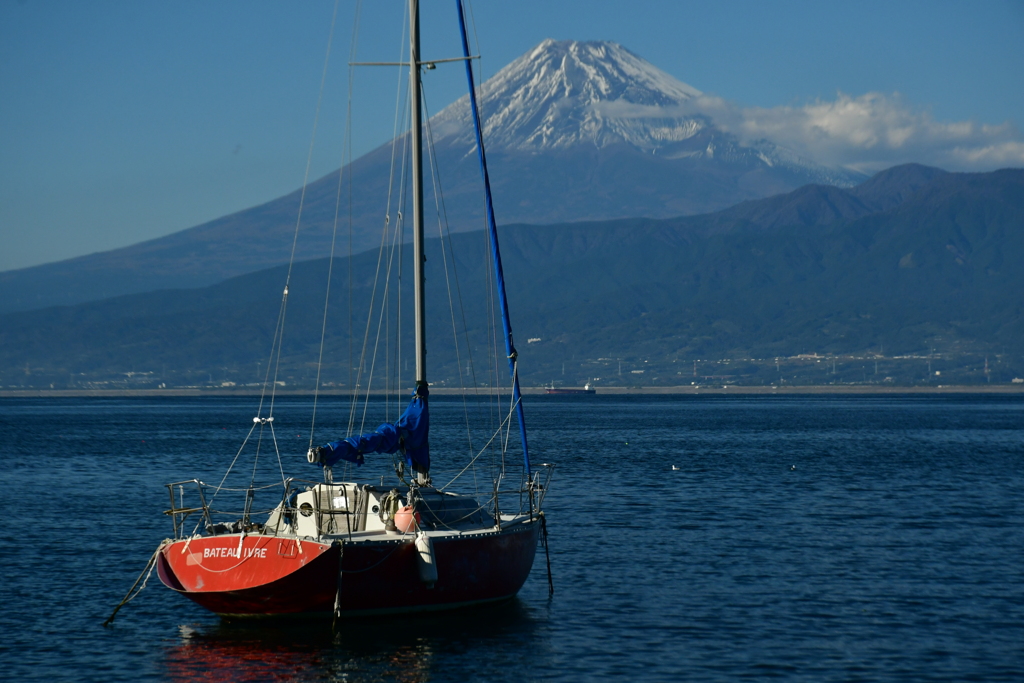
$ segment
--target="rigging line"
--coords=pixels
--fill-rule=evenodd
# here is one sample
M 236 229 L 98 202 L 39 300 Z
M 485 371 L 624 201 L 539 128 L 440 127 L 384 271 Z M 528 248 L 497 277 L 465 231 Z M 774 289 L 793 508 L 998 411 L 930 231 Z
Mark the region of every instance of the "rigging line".
M 354 425 L 354 416 L 358 406 L 359 398 L 358 384 L 362 378 L 373 314 L 376 303 L 376 295 L 379 283 L 381 266 L 385 252 L 389 230 L 389 218 L 386 217 L 382 232 L 381 243 L 378 252 L 378 257 L 366 322 L 362 347 L 355 384 L 353 388 L 353 400 L 350 407 L 348 432 L 350 436 Z
M 373 314 L 373 308 L 376 302 L 376 294 L 380 279 L 381 265 L 387 244 L 389 229 L 386 221 L 378 256 L 377 270 L 375 275 L 370 307 L 368 311 L 362 351 L 360 358 L 357 380 L 361 379 L 365 367 L 369 336 Z M 363 409 L 360 426 L 360 433 L 365 427 L 365 421 L 372 389 L 372 380 L 373 368 L 371 364 L 370 374 L 366 384 L 366 389 L 362 403 Z M 384 307 L 383 299 L 386 298 L 388 289 L 390 283 L 389 278 L 393 251 L 388 261 L 385 279 L 385 290 L 382 300 L 382 316 Z M 408 149 L 404 149 L 402 159 L 403 164 L 400 176 L 400 185 L 404 186 L 405 180 L 405 174 Z M 372 359 L 372 363 L 375 363 L 380 334 L 380 321 L 379 319 Z M 354 401 L 350 415 L 350 434 L 354 421 L 354 412 L 357 405 Z M 395 231 L 403 221 L 402 212 L 398 211 Z M 401 188 L 399 194 L 399 207 L 401 208 L 403 195 Z
M 209 505 L 213 503 L 234 466 L 256 427 L 257 423 L 258 422 L 254 421 L 242 444 L 238 450 L 227 470 L 223 476 L 221 481 L 210 500 Z
M 483 56 L 480 50 L 480 42 L 475 21 L 475 17 L 471 0 L 465 0 L 465 7 L 473 33 L 474 42 L 477 48 L 474 54 L 481 55 L 474 66 L 477 72 L 477 78 L 476 82 L 481 84 L 481 97 L 482 95 L 482 84 L 484 83 Z M 492 288 L 494 279 L 491 265 L 488 260 L 488 271 L 487 275 L 488 283 L 488 312 L 490 316 L 492 333 L 494 334 L 494 343 L 497 344 L 496 335 L 495 311 L 493 306 L 494 294 Z M 494 423 L 494 412 L 500 404 L 500 394 L 496 399 L 489 394 L 488 401 L 491 423 Z M 495 359 L 494 376 L 488 378 L 491 386 L 497 387 L 500 375 L 497 366 L 497 352 L 495 351 L 493 356 Z M 483 201 L 485 214 L 484 221 L 486 226 L 486 197 Z M 488 366 L 488 375 L 492 369 Z M 492 460 L 491 464 L 492 472 L 494 464 Z
M 475 509 L 469 512 L 461 517 L 451 520 L 451 524 L 444 522 L 438 514 L 442 510 L 434 511 L 424 498 L 417 505 L 422 505 L 425 510 L 432 515 L 436 521 L 432 522 L 433 525 L 439 526 L 451 531 L 461 534 L 461 530 L 451 525 L 456 525 L 467 520 L 479 512 L 487 510 L 494 498 L 486 500 Z
M 386 217 L 381 246 L 378 253 L 378 258 L 367 316 L 361 353 L 357 367 L 355 382 L 353 386 L 353 398 L 350 404 L 349 422 L 347 431 L 348 435 L 352 434 L 355 416 L 359 401 L 359 385 L 362 378 L 370 329 L 378 284 L 381 262 L 383 258 L 388 219 Z
M 252 478 L 250 482 L 250 488 L 255 481 L 256 469 L 262 444 L 262 440 L 264 429 L 264 424 L 271 424 L 271 435 L 279 467 L 282 473 L 282 481 L 284 484 L 283 465 L 281 460 L 275 433 L 273 429 L 273 416 L 274 399 L 276 395 L 276 389 L 272 388 L 271 403 L 268 412 L 269 420 L 264 423 L 261 419 L 261 428 L 260 428 L 256 451 L 254 458 Z M 281 332 L 281 338 L 278 345 L 278 356 L 277 363 L 279 364 L 280 358 L 281 342 L 283 342 L 283 333 L 284 307 L 283 305 L 281 319 L 282 323 Z M 277 369 L 277 365 L 275 365 L 275 376 L 274 387 L 276 387 Z M 285 295 L 287 297 L 287 288 Z
M 283 324 L 283 306 L 284 302 L 282 300 L 282 307 L 280 308 L 272 339 L 272 346 L 268 358 L 264 380 L 257 412 L 257 416 L 262 416 L 262 409 L 265 401 L 267 389 L 269 385 L 270 373 L 275 351 L 277 347 L 279 333 Z
M 501 433 L 506 424 L 510 422 L 515 409 L 515 403 L 496 430 L 492 434 L 489 440 L 481 448 L 470 462 L 446 484 L 436 490 L 443 491 L 468 470 L 479 457 L 488 451 L 490 445 Z
M 391 286 L 391 276 L 394 259 L 394 231 L 392 233 L 388 264 L 385 275 L 386 283 L 384 294 L 382 298 L 382 314 L 384 326 L 383 374 L 384 400 L 384 409 L 385 421 L 388 421 L 390 406 L 390 397 L 388 392 L 390 387 L 390 353 L 391 301 L 393 293 Z M 374 354 L 371 364 L 371 378 L 369 383 L 372 383 L 373 368 L 375 364 L 380 342 L 380 326 L 378 326 L 378 339 L 375 343 Z
M 308 180 L 319 117 L 333 40 L 339 0 L 335 0 L 329 32 L 328 41 L 322 73 L 313 126 L 302 187 L 300 197 L 288 271 L 286 278 L 286 288 L 289 283 L 293 267 L 298 235 L 306 192 L 308 187 Z
M 410 169 L 410 152 L 411 134 L 403 139 L 397 203 L 399 215 L 399 219 L 396 223 L 395 232 L 397 242 L 399 267 L 397 276 L 396 311 L 395 389 L 397 394 L 400 384 L 400 373 L 399 366 L 401 355 L 401 324 L 402 270 L 404 263 L 404 211 L 406 204 L 406 176 Z M 400 123 L 411 116 L 408 91 L 404 88 L 406 81 L 400 68 L 396 73 L 396 98 L 395 117 L 393 121 L 393 137 L 397 139 Z M 390 421 L 391 398 L 389 393 L 391 386 L 387 376 L 385 382 L 385 418 Z M 403 21 L 402 40 L 399 52 L 402 59 L 408 46 L 406 29 L 411 26 L 410 22 Z M 396 403 L 396 417 L 401 410 L 400 403 Z M 389 263 L 388 273 L 389 283 L 392 269 Z M 405 106 L 399 108 L 399 103 L 403 101 L 403 93 Z M 389 194 L 392 189 L 389 185 Z M 408 18 L 407 12 L 404 18 Z
M 444 212 L 445 231 L 447 238 L 448 248 L 452 256 L 452 267 L 456 288 L 456 294 L 459 302 L 460 314 L 462 319 L 464 339 L 467 347 L 467 353 L 470 371 L 471 380 L 475 395 L 480 393 L 476 375 L 476 366 L 473 358 L 466 317 L 463 297 L 461 291 L 461 282 L 458 275 L 457 268 L 457 263 L 454 254 L 451 232 L 442 195 L 442 209 Z
M 339 169 L 339 179 L 330 253 L 328 264 L 328 270 L 323 312 L 322 325 L 314 390 L 314 396 L 310 426 L 308 449 L 312 448 L 313 444 L 321 376 L 323 355 L 331 285 L 333 271 L 334 259 L 342 185 L 342 171 Z
M 477 72 L 477 83 L 481 83 L 481 96 L 484 81 L 483 68 L 483 56 L 480 50 L 480 43 L 475 22 L 475 17 L 471 0 L 465 0 L 465 7 L 473 33 L 474 41 L 477 48 L 475 53 L 481 56 L 474 66 Z M 493 283 L 494 279 L 491 264 L 488 260 L 487 267 L 488 300 L 487 309 L 490 318 L 491 328 L 495 349 L 497 348 L 497 328 L 495 318 Z M 489 391 L 488 402 L 491 424 L 495 420 L 494 413 L 500 404 L 500 389 L 496 399 Z M 494 375 L 488 378 L 491 386 L 498 388 L 500 373 L 497 367 L 497 351 L 495 350 L 492 356 L 495 362 L 494 368 L 488 367 L 488 374 L 494 369 Z M 486 227 L 486 198 L 484 198 L 484 222 Z M 493 471 L 494 463 L 492 458 L 490 465 L 491 471 Z
M 272 436 L 280 472 L 282 480 L 282 485 L 287 487 L 287 483 L 285 475 L 283 471 L 283 464 L 282 464 L 280 452 L 278 448 L 278 444 L 276 438 L 276 433 L 274 429 L 273 423 L 271 421 L 270 425 Z
M 400 392 L 401 386 L 402 336 L 402 296 L 404 260 L 404 222 L 401 222 L 397 238 L 398 245 L 398 261 L 396 295 L 396 319 L 394 369 L 395 367 L 395 380 L 394 390 L 397 397 Z M 400 415 L 401 403 L 396 403 L 396 416 Z
M 465 0 L 464 6 L 473 32 L 474 42 L 477 48 L 475 54 L 480 55 L 475 66 L 477 74 L 476 82 L 481 84 L 481 95 L 484 81 L 483 70 L 483 56 L 480 49 L 480 43 L 475 22 L 475 17 L 471 0 Z M 491 324 L 491 330 L 496 334 L 496 329 L 493 304 L 494 294 L 492 289 L 493 285 L 493 279 L 492 265 L 488 260 L 487 265 L 487 309 Z M 495 419 L 494 410 L 500 403 L 500 393 L 496 400 L 491 392 L 488 392 L 489 417 L 492 425 Z M 494 375 L 490 376 L 491 367 L 488 367 L 488 376 L 489 386 L 498 387 L 498 380 L 500 373 L 497 368 L 497 352 L 494 351 L 495 364 Z M 485 242 L 489 248 L 486 235 L 486 197 L 483 201 L 484 206 Z M 474 383 L 476 382 L 475 369 L 475 364 L 473 370 Z
M 348 272 L 348 281 L 347 334 L 348 338 L 347 377 L 348 386 L 353 386 L 352 368 L 353 352 L 353 244 L 353 234 L 354 230 L 352 201 L 353 199 L 351 131 L 354 67 L 350 65 L 348 76 L 347 110 L 346 117 L 348 124 L 346 128 L 346 144 L 348 151 L 348 163 L 350 170 L 348 181 L 348 252 L 347 256 Z M 355 17 L 353 27 L 353 34 L 350 52 L 353 61 L 357 50 L 358 40 L 358 31 L 361 15 L 361 0 L 356 3 Z
M 396 221 L 391 234 L 388 261 L 385 273 L 385 290 L 382 299 L 382 313 L 384 348 L 383 356 L 384 376 L 382 384 L 384 388 L 384 421 L 391 421 L 392 398 L 391 393 L 392 387 L 391 383 L 392 379 L 391 332 L 393 299 L 396 295 L 396 287 L 391 287 L 393 275 L 395 271 L 396 251 L 400 263 L 402 250 L 401 235 L 404 221 Z M 381 340 L 381 324 L 379 323 L 374 348 L 373 358 L 371 362 L 371 378 L 368 382 L 368 386 L 372 386 L 372 378 Z M 399 318 L 399 314 L 397 310 L 394 317 Z M 401 279 L 397 277 L 398 282 L 400 287 Z
M 352 398 L 350 405 L 347 433 L 350 437 L 353 430 L 359 399 L 358 385 L 362 375 L 370 324 L 374 302 L 384 241 L 390 219 L 390 213 L 393 195 L 397 151 L 400 141 L 403 145 L 401 181 L 404 187 L 404 177 L 407 136 L 399 139 L 398 131 L 405 109 L 402 105 L 403 80 L 399 69 L 396 87 L 396 101 L 389 174 L 388 191 L 385 212 L 385 224 L 383 230 L 381 251 L 378 256 L 377 272 L 374 279 L 374 286 L 369 308 L 363 343 L 355 380 L 352 384 Z M 350 320 L 349 333 L 351 350 L 352 332 L 351 318 L 352 304 L 352 276 L 351 215 L 350 217 L 350 252 L 349 256 L 350 268 Z M 400 57 L 404 57 L 406 42 L 406 28 L 409 22 L 403 21 L 402 40 L 400 47 Z M 401 223 L 401 203 L 396 220 Z M 352 355 L 350 349 L 350 372 Z
M 488 350 L 488 359 L 494 363 L 487 363 L 488 385 L 494 389 L 488 393 L 488 405 L 490 424 L 495 425 L 496 415 L 500 415 L 501 396 L 500 371 L 498 367 L 497 316 L 495 302 L 497 298 L 495 290 L 495 280 L 492 260 L 485 258 L 486 278 L 486 285 L 485 304 L 486 316 L 485 331 L 491 332 L 487 338 Z M 483 218 L 484 228 L 481 232 L 484 242 L 485 254 L 490 248 L 486 211 L 486 199 L 483 199 Z M 491 466 L 493 471 L 493 460 Z
M 439 234 L 448 298 L 459 379 L 467 433 L 469 453 L 473 453 L 472 433 L 468 413 L 468 401 L 466 396 L 464 379 L 462 371 L 458 332 L 454 309 L 451 282 L 448 269 L 448 253 L 445 248 L 445 232 L 444 228 L 448 226 L 446 210 L 441 186 L 440 173 L 434 151 L 433 137 L 424 89 L 420 87 L 423 94 L 423 106 L 426 123 L 428 160 L 433 184 L 435 205 L 438 221 Z M 451 247 L 449 230 L 448 239 L 448 246 L 452 256 L 452 273 L 456 280 L 456 289 L 458 284 L 454 253 Z M 465 325 L 465 315 L 462 309 L 462 317 Z M 467 351 L 469 352 L 468 334 L 467 336 Z M 462 302 L 459 297 L 460 309 Z
M 339 172 L 329 260 L 320 343 L 309 437 L 307 449 L 313 448 L 322 365 L 328 310 L 339 221 L 340 210 L 346 157 L 351 161 L 351 111 L 353 66 L 348 67 L 348 92 L 345 122 L 345 136 L 342 149 L 342 156 Z M 357 4 L 350 49 L 350 63 L 354 61 L 358 40 L 358 30 L 361 2 Z M 351 181 L 352 169 L 349 165 L 349 215 L 351 219 Z M 351 282 L 351 266 L 348 274 Z
M 396 225 L 396 230 L 394 235 L 393 250 L 397 248 L 397 267 L 395 274 L 396 285 L 393 289 L 395 330 L 393 356 L 390 347 L 391 335 L 388 331 L 388 340 L 389 349 L 386 357 L 385 404 L 385 420 L 391 423 L 392 393 L 396 399 L 394 405 L 396 421 L 401 411 L 401 401 L 397 398 L 400 392 L 401 384 L 401 341 L 402 319 L 402 272 L 404 265 L 404 220 Z M 391 271 L 389 267 L 389 279 Z
M 494 322 L 494 305 L 493 280 L 490 260 L 485 258 L 485 290 L 484 301 L 485 313 L 484 332 L 486 344 L 486 361 L 494 360 L 494 365 L 487 361 L 484 367 L 487 373 L 487 385 L 489 389 L 487 396 L 488 423 L 492 428 L 498 423 L 497 416 L 501 414 L 498 409 L 500 402 L 495 397 L 496 391 L 500 390 L 497 378 L 496 363 L 496 330 Z M 489 471 L 493 473 L 495 464 L 492 451 L 489 461 Z M 485 243 L 485 254 L 489 244 L 485 229 L 482 233 Z
M 381 245 L 378 252 L 378 258 L 370 304 L 368 311 L 363 343 L 357 374 L 357 386 L 362 378 L 366 362 L 369 335 L 376 302 L 376 295 L 381 275 L 381 267 L 386 251 L 389 228 L 387 220 L 382 235 Z M 362 401 L 364 407 L 361 421 L 360 430 L 365 426 L 365 419 L 372 387 L 372 366 L 369 375 L 367 382 L 366 392 Z M 354 426 L 354 415 L 359 399 L 357 395 L 352 404 L 350 411 L 350 417 L 349 434 Z M 377 345 L 379 342 L 379 336 L 380 322 L 379 320 L 375 342 L 373 359 L 375 362 Z M 386 296 L 388 282 L 385 277 L 385 290 L 384 295 Z M 397 218 L 399 223 L 402 219 L 400 211 Z M 382 314 L 384 306 L 382 301 Z M 355 387 L 353 391 L 359 391 Z
M 477 392 L 477 385 L 468 330 L 453 246 L 441 181 L 441 176 L 436 156 L 432 129 L 425 91 L 421 84 L 424 114 L 426 118 L 427 148 L 435 201 L 435 210 L 437 214 L 439 234 L 453 334 L 457 365 L 467 437 L 468 450 L 471 455 L 474 451 L 472 429 L 468 413 L 468 401 L 462 369 L 458 330 L 455 315 L 451 284 L 448 268 L 448 253 L 451 252 L 451 264 L 462 321 L 469 365 L 474 391 Z M 474 493 L 479 493 L 475 467 L 473 471 Z M 447 230 L 447 251 L 445 236 Z M 469 463 L 475 462 L 475 456 Z
M 403 70 L 399 68 L 396 72 L 396 106 L 401 94 L 404 98 L 405 105 L 401 110 L 401 116 L 397 105 L 395 110 L 394 133 L 397 138 L 400 122 L 409 122 L 403 138 L 400 178 L 397 199 L 400 215 L 404 215 L 408 200 L 407 175 L 413 172 L 411 163 L 413 138 L 411 125 L 412 115 L 411 87 L 403 76 Z M 401 381 L 402 317 L 402 287 L 403 283 L 405 223 L 403 218 L 396 226 L 396 241 L 398 252 L 398 263 L 396 299 L 395 390 L 396 394 L 400 392 Z M 413 23 L 409 20 L 403 25 L 402 42 L 399 52 L 400 59 L 404 60 L 406 48 L 412 49 L 407 40 L 406 26 L 411 31 Z M 391 400 L 389 379 L 385 378 L 385 415 L 390 419 Z M 401 401 L 395 401 L 396 421 L 401 413 Z M 404 5 L 409 11 L 405 12 L 405 19 L 409 19 L 412 5 Z M 389 282 L 393 270 L 389 264 L 388 274 Z
M 404 265 L 404 242 L 406 231 L 406 224 L 404 220 L 405 210 L 408 205 L 410 200 L 408 192 L 411 189 L 405 179 L 412 173 L 412 150 L 411 148 L 412 136 L 408 134 L 405 138 L 403 150 L 401 173 L 401 179 L 399 187 L 398 203 L 401 209 L 402 220 L 399 221 L 398 232 L 402 240 L 399 244 L 399 252 L 400 262 Z M 407 109 L 406 113 L 411 119 L 411 106 L 406 98 Z
M 251 486 L 255 479 L 256 471 L 260 454 L 262 441 L 262 435 L 265 429 L 266 422 L 261 421 L 260 434 L 257 444 L 257 449 L 253 461 L 253 471 L 250 486 Z M 275 441 L 275 449 L 276 447 L 276 439 Z
M 497 340 L 498 328 L 497 319 L 498 315 L 496 303 L 497 297 L 493 266 L 493 262 L 487 258 L 488 292 L 488 302 L 487 302 L 491 335 L 489 340 L 491 357 L 494 366 L 489 365 L 488 371 L 493 373 L 490 377 L 491 384 L 495 389 L 493 404 L 495 410 L 499 410 L 502 402 L 501 387 L 501 375 L 499 367 L 499 344 Z M 487 249 L 489 247 L 489 236 L 486 231 L 482 231 Z
M 281 353 L 283 345 L 284 323 L 285 322 L 289 289 L 286 284 L 283 294 L 281 307 L 279 313 L 279 326 L 277 331 L 276 348 L 276 358 L 273 356 L 274 352 L 272 347 L 271 359 L 268 359 L 268 371 L 271 360 L 273 361 L 274 369 L 273 380 L 271 384 L 270 403 L 268 410 L 268 417 L 272 418 L 276 399 L 276 391 L 278 380 Z M 257 456 L 258 458 L 259 448 L 262 442 L 263 431 L 261 428 L 257 444 Z
M 390 276 L 394 259 L 395 243 L 393 238 L 388 256 L 388 261 L 384 277 L 384 287 L 374 346 L 367 380 L 366 398 L 359 432 L 364 432 L 367 412 L 378 350 L 380 345 L 381 329 L 386 320 L 387 304 L 390 287 Z M 398 226 L 396 222 L 394 234 L 397 234 Z
M 509 422 L 506 427 L 506 433 L 501 446 L 501 479 L 505 478 L 506 474 L 506 466 L 505 457 L 508 449 L 508 445 L 510 438 L 511 423 Z M 511 404 L 510 411 L 516 410 L 521 400 L 521 395 L 517 398 L 513 392 L 510 396 Z M 518 365 L 518 360 L 513 360 L 513 370 L 511 374 L 511 381 L 513 385 L 517 379 Z
M 301 190 L 286 279 L 282 300 L 280 316 L 281 326 L 276 358 L 274 362 L 274 382 L 271 386 L 271 395 L 268 416 L 272 416 L 276 399 L 277 380 L 283 343 L 284 325 L 286 314 L 290 280 L 293 269 L 298 236 L 307 188 L 312 157 L 328 68 L 336 21 L 339 0 L 335 0 L 329 32 L 328 41 L 315 112 L 314 119 L 303 182 Z
M 504 334 L 504 346 L 513 379 L 512 392 L 515 397 L 520 396 L 520 384 L 514 367 L 517 354 L 514 344 L 512 328 L 500 254 L 497 227 L 493 207 L 493 203 L 483 138 L 483 126 L 481 122 L 472 67 L 468 61 L 466 67 L 469 95 L 469 103 L 473 121 L 478 156 L 487 205 L 488 232 L 490 236 L 491 252 L 494 263 L 496 282 Z M 523 407 L 520 402 L 517 409 L 518 424 L 523 455 L 523 466 L 528 475 L 530 471 L 530 463 L 525 419 Z M 457 5 L 463 55 L 469 57 L 469 49 L 462 0 L 455 0 Z
M 404 256 L 405 225 L 404 220 L 399 222 L 398 238 L 398 254 L 399 260 L 397 273 L 396 312 L 396 337 L 395 360 L 395 390 L 396 396 L 400 393 L 402 372 L 401 368 L 402 358 L 402 316 Z M 396 405 L 396 414 L 400 414 L 401 404 Z M 400 200 L 404 202 L 404 190 Z
M 248 486 L 244 488 L 240 487 L 222 487 L 221 490 L 228 492 L 244 492 L 248 490 Z M 254 487 L 254 490 L 265 490 L 274 488 L 279 484 L 273 483 Z M 213 510 L 211 507 L 211 512 L 223 512 L 218 510 Z M 193 482 L 184 482 L 188 484 Z M 207 488 L 213 488 L 208 486 L 207 486 Z M 209 506 L 209 501 L 207 505 Z
M 403 261 L 403 251 L 401 247 L 404 237 L 404 221 L 400 218 L 396 223 L 399 245 L 398 299 L 396 316 L 398 328 L 396 332 L 397 343 L 396 354 L 396 391 L 399 383 L 397 364 L 400 360 L 401 338 L 401 272 Z M 396 73 L 396 97 L 395 116 L 393 122 L 393 139 L 397 139 L 400 123 L 404 119 L 406 108 L 399 106 L 403 99 L 403 85 L 405 81 L 400 68 Z M 404 205 L 404 192 L 408 145 L 407 138 L 403 143 L 398 204 L 400 216 Z M 406 30 L 409 26 L 407 11 L 403 19 L 400 49 L 400 59 L 404 58 L 406 48 L 408 44 L 406 40 Z M 385 384 L 385 419 L 390 420 L 390 398 L 389 394 L 390 386 L 386 379 Z M 389 179 L 388 211 L 390 210 L 391 194 L 393 188 Z M 394 156 L 397 146 L 392 147 L 392 175 L 394 170 Z
M 395 245 L 397 244 L 398 263 L 396 275 L 397 283 L 395 289 L 395 319 L 396 323 L 395 336 L 394 365 L 394 387 L 386 383 L 385 401 L 387 421 L 391 421 L 390 412 L 390 390 L 395 392 L 396 400 L 401 391 L 402 331 L 402 296 L 404 260 L 405 251 L 404 246 L 405 224 L 403 220 L 398 222 L 396 229 Z M 401 413 L 401 401 L 395 400 L 396 421 Z M 405 196 L 403 191 L 400 195 L 399 202 L 404 204 Z
M 477 33 L 477 29 L 473 12 L 471 0 L 465 0 L 465 5 L 469 18 L 469 22 L 473 31 L 474 41 L 477 48 L 475 54 L 479 55 L 477 68 L 478 76 L 477 83 L 478 81 L 481 85 L 484 83 L 483 72 L 483 57 L 480 51 L 480 41 Z
M 271 387 L 271 395 L 268 416 L 272 416 L 276 400 L 277 380 L 283 343 L 284 325 L 286 314 L 290 280 L 293 269 L 298 237 L 305 198 L 308 187 L 308 180 L 322 101 L 335 27 L 339 0 L 335 0 L 329 32 L 328 41 L 315 112 L 314 119 L 303 182 L 301 190 L 286 279 L 282 300 L 280 316 L 281 322 L 280 337 L 274 362 L 274 382 Z

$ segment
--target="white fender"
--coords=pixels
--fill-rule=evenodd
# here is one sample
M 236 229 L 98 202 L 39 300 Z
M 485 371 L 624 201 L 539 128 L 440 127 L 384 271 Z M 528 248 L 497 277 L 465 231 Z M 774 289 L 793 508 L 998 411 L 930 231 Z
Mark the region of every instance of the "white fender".
M 421 531 L 417 534 L 415 542 L 417 552 L 420 577 L 423 582 L 427 584 L 427 588 L 432 588 L 438 577 L 434 553 L 432 543 L 426 533 Z

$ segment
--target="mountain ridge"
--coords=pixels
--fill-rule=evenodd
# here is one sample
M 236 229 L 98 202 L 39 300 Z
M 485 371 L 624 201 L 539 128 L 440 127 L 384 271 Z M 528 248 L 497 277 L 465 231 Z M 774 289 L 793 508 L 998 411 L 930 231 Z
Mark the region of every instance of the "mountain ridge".
M 822 224 L 826 212 L 792 210 L 795 203 L 821 204 L 831 192 L 797 191 L 774 203 L 801 221 L 783 226 L 772 211 L 748 211 L 768 221 L 759 227 L 737 216 L 729 229 L 721 215 L 550 225 L 516 225 L 500 227 L 510 303 L 526 382 L 545 383 L 565 363 L 583 378 L 608 372 L 608 357 L 664 374 L 682 360 L 700 358 L 772 358 L 814 353 L 842 354 L 884 348 L 888 364 L 899 354 L 933 358 L 947 376 L 981 382 L 987 356 L 1002 378 L 1024 373 L 1024 273 L 1014 265 L 1024 259 L 1024 170 L 1012 169 L 984 174 L 948 174 L 921 167 L 893 171 L 870 186 L 875 204 L 896 206 Z M 34 376 L 52 382 L 83 372 L 90 378 L 165 368 L 167 380 L 183 384 L 214 376 L 241 383 L 270 348 L 284 265 L 200 289 L 151 292 L 91 303 L 0 316 L 0 383 L 10 385 Z M 288 332 L 285 366 L 297 382 L 318 341 L 326 259 L 296 264 L 288 315 L 299 327 Z M 454 234 L 458 270 L 464 292 L 486 292 L 486 241 L 482 232 Z M 332 381 L 343 381 L 348 334 L 336 324 L 327 329 Z M 435 326 L 430 333 L 432 378 L 453 382 L 454 360 L 440 350 L 444 331 Z M 354 260 L 355 301 L 371 290 L 377 254 L 365 253 Z M 428 244 L 428 281 L 443 281 L 437 239 Z M 447 311 L 447 303 L 435 287 L 427 306 L 433 311 Z M 486 318 L 485 304 L 466 299 L 466 315 Z M 334 263 L 338 283 L 347 281 L 345 258 Z M 766 380 L 772 371 L 768 362 L 752 376 Z M 354 319 L 365 320 L 365 307 L 357 303 Z M 334 308 L 346 319 L 344 302 Z M 921 382 L 923 362 L 914 361 Z
M 707 213 L 816 182 L 849 185 L 863 177 L 837 169 L 828 169 L 798 158 L 767 140 L 745 146 L 691 106 L 701 93 L 612 42 L 544 41 L 482 84 L 488 158 L 498 220 L 504 224 L 604 220 L 640 216 L 658 218 Z M 288 261 L 301 190 L 168 236 L 119 249 L 0 274 L 0 311 L 25 310 L 170 287 L 198 287 Z M 455 232 L 481 228 L 480 181 L 463 99 L 444 108 L 428 123 L 435 136 L 435 159 L 443 185 L 448 228 Z M 355 253 L 379 244 L 391 174 L 391 144 L 386 144 L 351 162 L 344 175 L 352 180 L 352 206 L 342 203 L 341 216 L 353 216 L 352 240 Z M 304 260 L 329 254 L 340 171 L 335 171 L 307 185 L 297 257 Z M 397 220 L 398 207 L 392 207 L 392 220 Z

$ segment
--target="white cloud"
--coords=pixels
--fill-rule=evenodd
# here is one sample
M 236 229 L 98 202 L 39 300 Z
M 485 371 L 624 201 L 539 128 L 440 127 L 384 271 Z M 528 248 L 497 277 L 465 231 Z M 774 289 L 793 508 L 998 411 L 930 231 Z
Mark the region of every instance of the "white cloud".
M 1010 122 L 994 125 L 971 121 L 937 122 L 928 111 L 913 108 L 898 94 L 870 93 L 856 97 L 840 93 L 834 101 L 814 101 L 804 105 L 767 108 L 739 106 L 717 97 L 705 95 L 695 98 L 685 105 L 690 114 L 704 114 L 720 128 L 736 135 L 746 143 L 765 139 L 821 164 L 847 167 L 869 172 L 906 162 L 917 162 L 954 170 L 988 170 L 1009 166 L 1024 166 L 1024 135 Z

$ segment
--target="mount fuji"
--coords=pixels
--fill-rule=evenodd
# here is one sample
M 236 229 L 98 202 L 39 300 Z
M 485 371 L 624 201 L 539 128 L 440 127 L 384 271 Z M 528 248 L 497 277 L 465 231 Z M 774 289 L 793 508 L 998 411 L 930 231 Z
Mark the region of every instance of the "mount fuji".
M 716 127 L 712 118 L 699 110 L 702 92 L 674 78 L 616 43 L 545 40 L 479 86 L 485 138 L 498 222 L 543 224 L 633 217 L 662 218 L 712 212 L 744 201 L 787 192 L 809 183 L 848 187 L 865 178 L 849 171 L 821 166 L 765 140 L 747 144 Z M 200 287 L 287 261 L 301 192 L 296 191 L 278 199 L 171 235 L 119 249 L 0 274 L 0 312 L 61 305 L 159 289 Z M 483 227 L 480 184 L 467 96 L 444 108 L 426 123 L 444 191 L 446 217 L 453 232 L 472 230 Z M 352 180 L 352 206 L 341 206 L 341 214 L 353 216 L 352 248 L 357 252 L 379 245 L 390 181 L 392 146 L 390 142 L 354 161 L 343 173 Z M 297 258 L 306 259 L 328 255 L 335 212 L 339 170 L 307 187 Z
M 721 130 L 700 109 L 701 91 L 672 77 L 618 44 L 607 42 L 556 41 L 548 39 L 507 66 L 480 87 L 481 115 L 496 200 L 503 222 L 540 223 L 632 217 L 666 217 L 707 213 L 747 200 L 782 193 L 812 182 L 849 188 L 867 177 L 853 172 L 821 166 L 763 139 L 745 147 L 736 137 Z M 446 158 L 459 174 L 464 159 L 475 163 L 473 135 L 467 95 L 441 111 L 430 121 L 439 158 Z M 467 164 L 466 182 L 479 173 L 473 164 Z
M 541 153 L 580 147 L 602 149 L 622 145 L 667 159 L 690 158 L 742 163 L 754 170 L 761 167 L 785 169 L 808 180 L 848 187 L 864 177 L 842 169 L 831 169 L 800 158 L 763 139 L 751 147 L 742 147 L 734 137 L 716 129 L 709 117 L 701 114 L 699 99 L 704 93 L 664 72 L 618 44 L 607 42 L 554 41 L 549 38 L 486 81 L 480 89 L 485 142 L 490 151 Z M 467 95 L 451 105 L 432 119 L 435 135 L 455 145 L 474 145 Z

